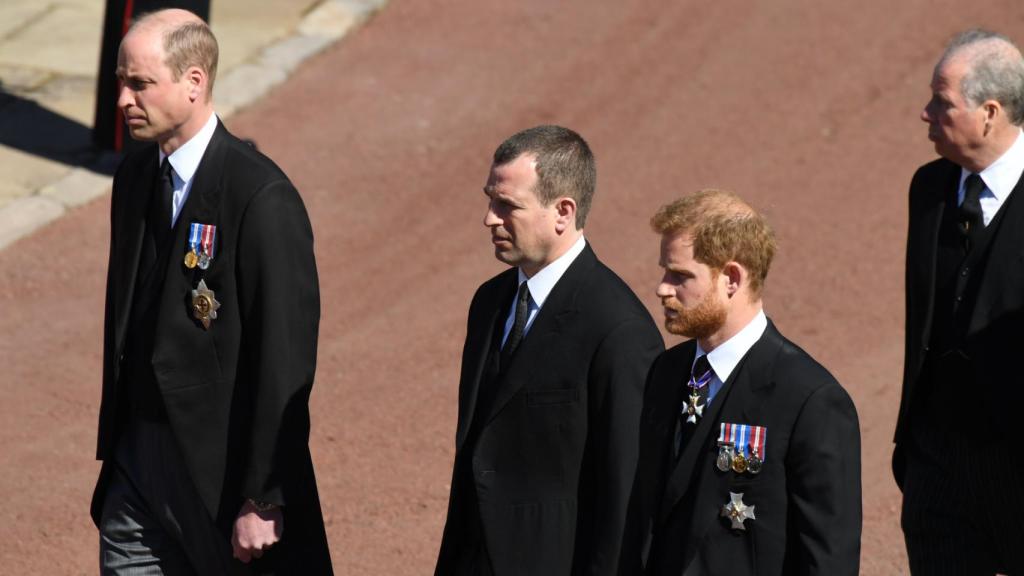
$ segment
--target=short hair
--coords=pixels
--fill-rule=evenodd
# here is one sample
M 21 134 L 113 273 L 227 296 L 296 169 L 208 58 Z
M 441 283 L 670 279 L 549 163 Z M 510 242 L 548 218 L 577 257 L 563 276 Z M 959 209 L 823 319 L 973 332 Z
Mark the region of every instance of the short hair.
M 162 27 L 163 48 L 165 56 L 164 63 L 170 70 L 175 81 L 178 81 L 189 67 L 196 66 L 205 72 L 208 78 L 207 97 L 211 97 L 217 71 L 219 55 L 218 43 L 208 24 L 198 18 L 193 21 L 187 21 Z M 143 25 L 159 26 L 162 19 L 161 11 L 144 13 L 134 20 L 130 30 Z
M 971 29 L 960 33 L 951 40 L 936 66 L 936 71 L 954 58 L 963 56 L 967 62 L 967 70 L 960 83 L 960 92 L 970 105 L 977 106 L 988 100 L 995 100 L 1003 106 L 1012 124 L 1017 125 L 1024 124 L 1024 60 L 1018 47 L 1005 35 L 982 29 Z
M 541 125 L 521 131 L 504 141 L 496 150 L 493 157 L 493 166 L 501 166 L 513 161 L 524 154 L 536 155 L 537 186 L 534 192 L 543 205 L 547 206 L 560 197 L 571 197 L 576 203 L 575 228 L 583 229 L 596 187 L 596 169 L 594 157 L 586 141 L 577 133 L 567 128 L 553 125 Z
M 719 273 L 729 261 L 739 262 L 749 272 L 751 293 L 755 297 L 760 295 L 777 248 L 775 234 L 764 217 L 733 193 L 714 189 L 705 189 L 679 199 L 660 208 L 651 219 L 651 225 L 654 231 L 663 235 L 686 233 L 692 237 L 694 258 Z

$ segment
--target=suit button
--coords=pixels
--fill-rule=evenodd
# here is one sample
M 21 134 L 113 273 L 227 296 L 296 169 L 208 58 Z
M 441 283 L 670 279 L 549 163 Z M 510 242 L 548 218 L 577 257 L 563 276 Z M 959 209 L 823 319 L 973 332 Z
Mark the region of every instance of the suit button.
M 962 302 L 963 298 L 962 296 L 957 296 L 956 299 L 957 302 Z
M 923 349 L 924 352 L 928 352 L 930 351 L 930 347 L 928 346 L 924 346 Z
M 966 277 L 967 276 L 969 272 L 969 268 L 964 268 L 961 272 L 961 276 L 964 277 Z

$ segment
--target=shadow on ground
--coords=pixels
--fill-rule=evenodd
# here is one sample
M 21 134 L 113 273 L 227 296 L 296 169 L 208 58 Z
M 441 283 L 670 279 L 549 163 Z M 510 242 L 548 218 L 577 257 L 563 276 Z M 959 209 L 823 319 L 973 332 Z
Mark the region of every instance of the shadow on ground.
M 0 144 L 34 155 L 75 167 L 81 167 L 104 175 L 113 175 L 121 155 L 97 149 L 92 142 L 90 128 L 76 121 L 49 110 L 32 101 L 10 93 L 0 83 Z

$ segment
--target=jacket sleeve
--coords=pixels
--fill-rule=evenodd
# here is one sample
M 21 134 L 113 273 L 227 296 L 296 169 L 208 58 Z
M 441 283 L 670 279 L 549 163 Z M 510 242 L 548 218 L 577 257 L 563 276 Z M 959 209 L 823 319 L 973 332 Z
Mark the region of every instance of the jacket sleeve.
M 314 377 L 319 319 L 319 292 L 311 226 L 303 204 L 295 188 L 284 178 L 265 185 L 247 204 L 240 229 L 237 253 L 237 274 L 242 327 L 241 347 L 244 369 L 240 371 L 235 391 L 248 397 L 249 419 L 248 451 L 242 479 L 242 496 L 286 506 L 284 486 L 290 475 L 301 469 L 299 460 L 307 451 L 309 431 L 308 400 Z
M 603 339 L 592 362 L 589 405 L 589 425 L 585 464 L 581 480 L 574 574 L 597 575 L 610 575 L 618 573 L 628 507 L 637 463 L 639 430 L 645 384 L 649 368 L 654 360 L 664 349 L 663 339 L 649 316 L 638 316 L 619 325 Z
M 859 423 L 855 408 L 848 394 L 838 384 L 819 388 L 806 401 L 795 424 L 787 455 L 786 472 L 790 495 L 790 510 L 792 530 L 789 537 L 797 540 L 788 544 L 788 548 L 795 552 L 787 561 L 786 574 L 837 576 L 858 574 L 862 520 L 860 449 Z

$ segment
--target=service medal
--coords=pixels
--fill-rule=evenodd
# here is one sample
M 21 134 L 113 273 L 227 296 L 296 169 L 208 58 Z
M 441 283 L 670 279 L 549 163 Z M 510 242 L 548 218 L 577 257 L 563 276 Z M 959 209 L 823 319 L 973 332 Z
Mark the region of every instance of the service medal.
M 184 265 L 189 269 L 194 269 L 199 261 L 197 254 L 193 251 L 189 250 L 185 255 L 184 260 Z
M 757 452 L 752 449 L 752 452 L 750 456 L 747 460 L 747 471 L 754 475 L 759 474 L 762 468 L 763 460 L 758 456 Z
M 737 451 L 734 455 L 731 465 L 733 471 L 738 474 L 741 474 L 746 471 L 747 467 L 747 460 L 741 452 Z
M 727 472 L 731 469 L 733 446 L 731 442 L 718 441 L 719 451 L 715 466 L 722 472 Z
M 196 289 L 192 290 L 192 312 L 195 319 L 199 320 L 205 329 L 209 329 L 211 321 L 217 318 L 217 311 L 221 304 L 216 300 L 214 292 L 207 287 L 204 280 L 201 279 Z
M 721 517 L 728 518 L 731 522 L 731 528 L 737 530 L 745 530 L 744 522 L 747 520 L 755 520 L 755 506 L 749 506 L 742 502 L 743 493 L 736 493 L 730 492 L 730 501 L 723 506 L 720 513 Z
M 216 233 L 216 226 L 208 224 L 203 224 L 195 222 L 190 224 L 189 241 L 189 245 L 191 257 L 186 253 L 185 266 L 191 269 L 197 266 L 203 270 L 208 269 L 214 257 Z M 188 265 L 191 260 L 193 265 Z

